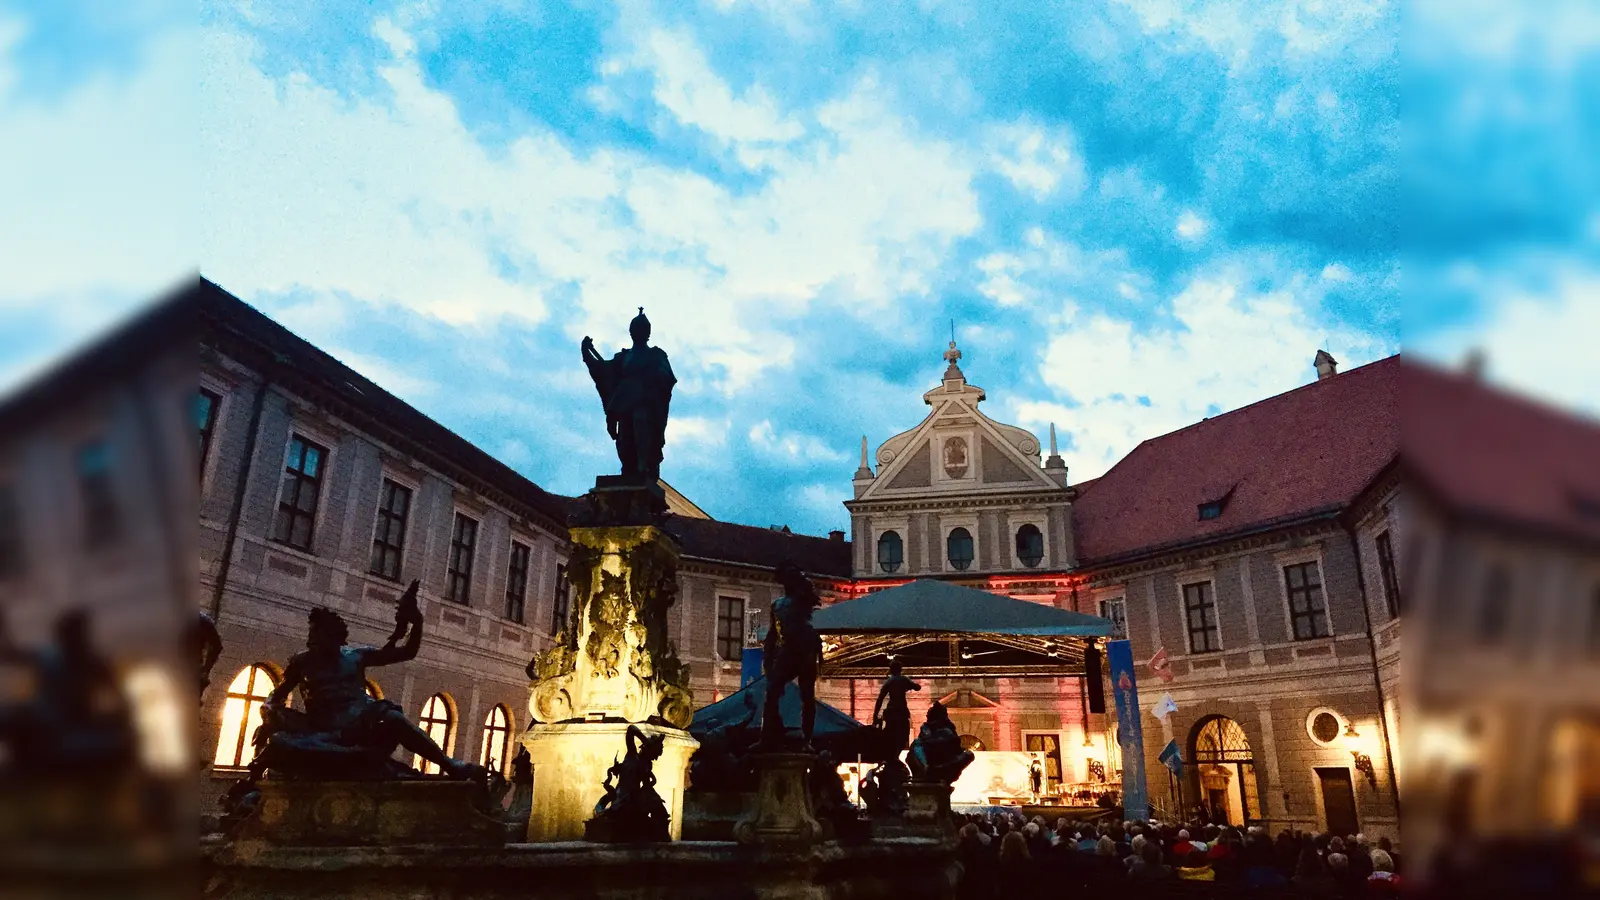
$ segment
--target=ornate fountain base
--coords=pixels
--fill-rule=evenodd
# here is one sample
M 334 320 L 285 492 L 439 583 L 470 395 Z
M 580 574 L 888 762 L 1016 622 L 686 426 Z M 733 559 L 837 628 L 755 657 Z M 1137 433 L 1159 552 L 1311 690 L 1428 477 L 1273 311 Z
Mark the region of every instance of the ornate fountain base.
M 585 823 L 593 816 L 595 806 L 602 796 L 607 769 L 625 753 L 626 722 L 592 722 L 584 721 L 532 726 L 523 739 L 533 765 L 532 807 L 527 830 L 528 842 L 583 840 Z M 646 735 L 662 735 L 665 739 L 662 757 L 654 763 L 655 785 L 671 816 L 670 831 L 673 840 L 681 838 L 684 794 L 690 758 L 699 743 L 682 729 L 648 725 L 638 726 Z

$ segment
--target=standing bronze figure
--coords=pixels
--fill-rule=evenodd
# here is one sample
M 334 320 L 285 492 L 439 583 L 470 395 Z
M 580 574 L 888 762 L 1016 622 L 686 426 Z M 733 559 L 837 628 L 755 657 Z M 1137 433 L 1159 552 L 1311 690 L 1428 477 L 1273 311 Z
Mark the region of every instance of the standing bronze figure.
M 786 562 L 778 565 L 775 576 L 786 592 L 772 603 L 769 629 L 764 641 L 763 666 L 767 684 L 761 731 L 761 743 L 764 748 L 776 749 L 782 745 L 785 732 L 780 705 L 784 687 L 791 680 L 796 682 L 802 700 L 801 730 L 806 751 L 810 750 L 816 712 L 815 683 L 821 666 L 822 646 L 820 637 L 812 624 L 812 613 L 821 604 L 814 588 L 798 567 Z
M 903 675 L 901 664 L 897 661 L 891 663 L 889 677 L 882 685 L 874 710 L 873 724 L 880 728 L 885 752 L 897 754 L 907 748 L 910 738 L 911 719 L 907 696 L 910 691 L 920 691 L 920 684 Z
M 585 336 L 581 344 L 582 355 L 602 400 L 609 435 L 615 441 L 624 479 L 630 482 L 653 485 L 659 477 L 671 394 L 676 381 L 666 354 L 661 348 L 647 346 L 652 326 L 640 306 L 640 313 L 630 322 L 629 331 L 634 345 L 619 352 L 609 362 L 595 350 L 592 338 Z

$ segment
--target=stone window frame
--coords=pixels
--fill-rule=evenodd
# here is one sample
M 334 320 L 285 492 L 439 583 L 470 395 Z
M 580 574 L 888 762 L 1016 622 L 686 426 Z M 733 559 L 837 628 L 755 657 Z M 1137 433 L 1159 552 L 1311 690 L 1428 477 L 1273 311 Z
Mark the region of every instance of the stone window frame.
M 1094 614 L 1111 621 L 1115 624 L 1116 620 L 1104 615 L 1105 605 L 1109 603 L 1120 604 L 1121 614 L 1121 634 L 1114 631 L 1108 640 L 1127 640 L 1129 636 L 1127 613 L 1128 608 L 1126 594 L 1122 592 L 1114 592 L 1102 597 L 1093 598 L 1096 608 Z
M 1401 616 L 1404 605 L 1404 590 L 1400 577 L 1399 563 L 1395 556 L 1393 543 L 1395 529 L 1386 524 L 1373 537 L 1374 556 L 1379 572 L 1378 584 L 1383 593 L 1384 609 L 1390 621 Z
M 897 528 L 887 528 L 877 533 L 873 542 L 874 558 L 874 567 L 877 574 L 888 575 L 898 574 L 906 569 L 907 563 L 907 539 Z M 893 535 L 899 543 L 899 553 L 900 559 L 894 563 L 894 568 L 887 568 L 883 558 L 883 542 L 889 535 Z
M 714 603 L 712 622 L 713 628 L 711 647 L 711 657 L 720 664 L 735 665 L 742 663 L 742 650 L 745 646 L 751 614 L 751 591 L 747 588 L 714 584 L 712 592 Z M 740 652 L 731 659 L 721 656 L 721 633 L 723 618 L 723 599 L 738 600 L 743 610 L 738 638 L 738 648 Z
M 1176 589 L 1179 617 L 1184 637 L 1184 650 L 1187 655 L 1207 655 L 1224 652 L 1227 648 L 1222 636 L 1220 603 L 1216 591 L 1216 581 L 1214 573 L 1208 570 L 1203 573 L 1181 573 L 1176 579 Z M 1186 587 L 1203 583 L 1208 586 L 1211 607 L 1214 613 L 1215 647 L 1201 650 L 1195 649 L 1193 641 L 1194 631 L 1191 627 Z
M 1011 568 L 1018 571 L 1028 572 L 1049 570 L 1056 565 L 1053 555 L 1050 535 L 1048 510 L 1023 510 L 1007 513 L 1005 519 Z M 1016 537 L 1022 527 L 1030 524 L 1039 529 L 1042 540 L 1043 556 L 1038 564 L 1030 567 L 1024 564 L 1017 552 Z
M 979 526 L 979 517 L 975 514 L 939 515 L 940 540 L 939 549 L 941 562 L 938 570 L 948 574 L 962 574 L 982 571 L 982 537 Z M 959 569 L 951 564 L 948 551 L 950 534 L 957 528 L 964 528 L 972 538 L 973 546 L 972 562 L 966 569 Z
M 367 574 L 394 583 L 403 582 L 408 553 L 413 543 L 412 538 L 416 536 L 414 526 L 417 521 L 416 515 L 418 500 L 422 494 L 421 485 L 416 479 L 404 476 L 385 465 L 380 471 L 378 496 L 373 509 L 371 534 L 367 545 L 369 553 Z M 383 515 L 384 481 L 389 481 L 410 491 L 410 499 L 404 521 L 396 576 L 392 578 L 376 571 L 371 565 L 371 550 L 378 542 L 378 525 Z
M 867 520 L 869 531 L 869 538 L 864 549 L 867 559 L 866 573 L 870 576 L 883 576 L 887 575 L 902 576 L 912 574 L 911 555 L 912 540 L 910 530 L 911 515 L 906 514 L 895 516 L 870 516 Z M 877 541 L 881 534 L 888 531 L 896 531 L 902 537 L 903 559 L 901 569 L 895 573 L 884 573 L 878 565 L 877 556 Z M 924 560 L 924 569 L 928 566 Z
M 1278 594 L 1285 618 L 1285 638 L 1288 642 L 1297 644 L 1318 641 L 1334 640 L 1340 633 L 1335 629 L 1332 614 L 1332 603 L 1328 585 L 1327 569 L 1322 546 L 1320 545 L 1278 552 L 1273 554 Z M 1288 567 L 1315 562 L 1322 589 L 1323 615 L 1328 634 L 1309 638 L 1296 637 L 1294 625 L 1295 615 L 1289 594 L 1286 571 Z
M 1344 749 L 1342 741 L 1345 730 L 1350 726 L 1350 720 L 1336 709 L 1326 706 L 1318 706 L 1307 713 L 1304 723 L 1307 735 L 1317 746 L 1329 749 Z M 1314 731 L 1314 724 L 1317 718 L 1325 713 L 1332 715 L 1338 723 L 1338 733 L 1331 741 L 1324 741 L 1317 737 Z
M 535 557 L 533 540 L 519 540 L 520 536 L 513 531 L 508 538 L 504 592 L 503 618 L 518 624 L 525 624 L 529 586 L 533 579 L 533 569 Z M 512 587 L 517 573 L 522 577 L 520 591 L 515 597 L 515 616 L 513 616 L 513 594 Z M 524 551 L 520 573 L 515 564 L 519 548 Z
M 326 424 L 295 414 L 301 407 L 291 398 L 289 420 L 282 432 L 282 448 L 277 466 L 273 473 L 271 516 L 268 521 L 266 538 L 276 550 L 298 555 L 307 560 L 320 559 L 317 549 L 318 535 L 325 535 L 329 503 L 325 502 L 335 465 L 341 456 L 339 433 L 330 429 Z M 287 467 L 290 449 L 297 434 L 325 448 L 326 454 L 322 467 L 325 474 L 322 479 L 322 488 L 313 520 L 311 547 L 304 549 L 275 539 L 277 513 L 282 493 L 282 476 Z
M 203 371 L 198 376 L 197 393 L 201 390 L 218 398 L 212 408 L 209 433 L 198 464 L 198 476 L 201 495 L 209 488 L 213 480 L 219 457 L 223 455 L 219 450 L 220 440 L 225 434 L 228 414 L 231 410 L 235 397 L 230 384 Z M 192 419 L 186 416 L 186 424 L 192 424 Z
M 474 511 L 457 505 L 453 505 L 448 538 L 443 596 L 446 601 L 464 607 L 471 607 L 472 592 L 478 585 L 477 554 L 481 548 L 481 542 L 486 517 L 480 514 L 474 516 Z M 461 573 L 456 569 L 457 557 L 457 523 L 461 518 L 473 522 L 472 538 L 465 572 Z M 463 575 L 465 583 L 464 596 L 456 596 L 452 583 L 458 574 Z

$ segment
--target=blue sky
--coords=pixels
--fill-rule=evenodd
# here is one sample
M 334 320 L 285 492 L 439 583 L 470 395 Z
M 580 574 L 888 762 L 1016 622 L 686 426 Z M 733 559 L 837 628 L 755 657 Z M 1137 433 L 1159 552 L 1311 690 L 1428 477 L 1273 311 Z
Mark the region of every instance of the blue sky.
M 818 533 L 841 526 L 861 435 L 876 444 L 920 421 L 953 321 L 968 378 L 988 391 L 987 412 L 1041 435 L 1055 422 L 1074 480 L 1097 476 L 1141 440 L 1311 380 L 1314 350 L 1326 346 L 1348 368 L 1408 347 L 1448 360 L 1486 344 L 1496 378 L 1599 411 L 1584 334 L 1599 333 L 1600 181 L 1595 172 L 1600 31 L 1572 8 L 1532 20 L 1499 7 L 1318 1 L 1090 0 L 1081 3 L 643 2 L 340 3 L 260 0 L 187 8 L 131 2 L 111 19 L 63 4 L 0 5 L 0 133 L 30 134 L 0 184 L 29 215 L 0 228 L 15 276 L 0 289 L 0 377 L 14 379 L 194 267 L 550 489 L 574 494 L 616 465 L 576 345 L 586 333 L 607 353 L 621 347 L 634 307 L 645 305 L 680 377 L 663 475 L 717 517 Z

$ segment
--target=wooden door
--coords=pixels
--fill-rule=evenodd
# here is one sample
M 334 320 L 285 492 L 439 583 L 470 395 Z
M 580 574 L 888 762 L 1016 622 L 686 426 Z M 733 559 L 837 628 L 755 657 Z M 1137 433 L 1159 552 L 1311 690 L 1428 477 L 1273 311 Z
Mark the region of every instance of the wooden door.
M 1359 833 L 1359 825 L 1356 812 L 1352 778 L 1348 768 L 1317 768 L 1315 771 L 1321 784 L 1323 808 L 1327 830 L 1331 835 L 1346 836 Z
M 1063 780 L 1063 762 L 1061 757 L 1059 735 L 1034 733 L 1025 735 L 1026 748 L 1029 752 L 1042 754 L 1044 762 L 1045 780 L 1045 792 L 1049 794 L 1056 793 Z

